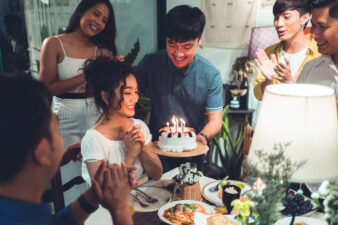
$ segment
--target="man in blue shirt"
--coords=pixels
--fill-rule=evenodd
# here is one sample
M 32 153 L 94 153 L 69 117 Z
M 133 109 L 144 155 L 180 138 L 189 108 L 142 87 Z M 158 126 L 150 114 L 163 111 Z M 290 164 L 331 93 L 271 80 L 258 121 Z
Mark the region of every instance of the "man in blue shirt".
M 120 167 L 116 165 L 106 167 L 106 162 L 102 163 L 91 188 L 81 195 L 78 200 L 62 210 L 56 215 L 52 216 L 49 204 L 40 204 L 43 193 L 48 183 L 58 170 L 62 158 L 63 146 L 63 140 L 59 131 L 57 118 L 51 111 L 51 96 L 47 88 L 40 82 L 26 75 L 6 77 L 0 74 L 0 122 L 1 126 L 0 133 L 1 152 L 0 161 L 0 225 L 52 225 L 56 224 L 63 225 L 83 224 L 87 217 L 96 210 L 100 203 L 111 212 L 115 224 L 133 224 L 129 211 L 128 203 L 130 188 L 128 170 L 124 164 Z
M 158 52 L 146 55 L 136 68 L 135 72 L 141 92 L 147 87 L 151 102 L 151 114 L 149 127 L 154 141 L 158 140 L 159 133 L 159 129 L 166 126 L 166 122 L 171 120 L 172 116 L 182 118 L 186 121 L 186 125 L 194 128 L 197 133 L 197 141 L 206 145 L 208 140 L 212 139 L 221 129 L 222 119 L 223 100 L 222 95 L 223 88 L 220 73 L 211 63 L 196 53 L 197 47 L 201 44 L 205 22 L 205 17 L 202 11 L 196 7 L 192 7 L 185 5 L 181 5 L 172 9 L 167 13 L 165 26 L 166 32 L 166 41 L 167 49 Z M 160 157 L 162 162 L 164 171 L 174 168 L 187 161 L 191 161 L 197 163 L 198 169 L 202 171 L 203 165 L 204 155 L 191 158 L 174 158 Z

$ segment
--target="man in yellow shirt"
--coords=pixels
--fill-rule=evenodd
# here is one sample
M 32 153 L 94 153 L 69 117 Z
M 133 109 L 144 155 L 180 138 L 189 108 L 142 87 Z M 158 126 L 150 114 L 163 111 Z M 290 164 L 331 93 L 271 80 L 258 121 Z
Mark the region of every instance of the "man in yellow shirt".
M 274 21 L 274 25 L 281 41 L 277 44 L 270 46 L 264 50 L 260 49 L 257 50 L 256 55 L 257 59 L 255 60 L 260 69 L 256 78 L 254 85 L 254 92 L 257 99 L 262 100 L 264 91 L 266 86 L 271 84 L 286 83 L 294 83 L 297 79 L 305 63 L 314 58 L 320 55 L 315 40 L 310 35 L 305 35 L 303 30 L 305 27 L 310 17 L 310 13 L 305 0 L 277 0 L 273 7 Z

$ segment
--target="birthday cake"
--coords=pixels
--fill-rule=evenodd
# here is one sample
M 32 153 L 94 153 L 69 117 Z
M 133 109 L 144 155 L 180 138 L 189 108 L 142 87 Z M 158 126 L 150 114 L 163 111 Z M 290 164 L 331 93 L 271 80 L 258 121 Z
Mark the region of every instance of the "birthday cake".
M 194 150 L 197 146 L 196 139 L 196 135 L 193 128 L 189 127 L 182 127 L 178 128 L 174 127 L 171 127 L 167 126 L 169 127 L 164 127 L 160 129 L 161 136 L 160 134 L 158 145 L 161 150 L 169 152 L 178 152 L 189 151 Z

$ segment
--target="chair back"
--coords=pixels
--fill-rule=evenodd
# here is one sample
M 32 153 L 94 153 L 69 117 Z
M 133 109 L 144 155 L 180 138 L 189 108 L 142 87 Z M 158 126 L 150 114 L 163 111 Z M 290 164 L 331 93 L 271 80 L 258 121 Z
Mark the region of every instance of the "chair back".
M 249 153 L 252 139 L 254 131 L 253 131 L 252 127 L 248 124 L 247 124 L 244 129 L 244 133 L 243 148 L 243 161 L 245 160 Z M 247 176 L 248 176 L 248 172 L 244 166 L 242 169 L 242 178 L 244 181 Z
M 254 59 L 255 57 L 255 53 L 258 48 L 263 49 L 279 42 L 278 34 L 277 33 L 274 26 L 268 26 L 264 27 L 253 27 L 252 30 L 249 47 L 248 54 L 248 58 L 250 59 Z
M 75 185 L 77 185 L 81 184 L 85 182 L 84 180 L 81 176 L 77 176 L 71 179 L 71 180 L 64 184 L 62 184 L 61 174 L 60 169 L 59 169 L 54 177 L 52 178 L 51 183 L 51 188 L 45 191 L 42 198 L 44 203 L 52 203 L 54 208 L 54 212 L 56 213 L 65 207 L 64 195 L 62 194 L 66 191 L 70 189 Z M 66 151 L 63 155 L 62 161 L 61 162 L 60 167 L 65 165 L 72 161 L 78 160 L 78 155 L 81 151 L 80 148 L 71 148 Z

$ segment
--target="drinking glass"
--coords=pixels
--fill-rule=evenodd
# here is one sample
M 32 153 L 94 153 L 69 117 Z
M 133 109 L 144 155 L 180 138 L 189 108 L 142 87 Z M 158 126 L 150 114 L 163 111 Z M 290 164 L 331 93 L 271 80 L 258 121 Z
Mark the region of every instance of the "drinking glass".
M 230 214 L 233 208 L 233 206 L 231 206 L 231 202 L 236 199 L 238 199 L 240 198 L 241 190 L 238 186 L 229 184 L 230 185 L 224 185 L 222 188 L 222 201 L 224 205 L 225 205 L 227 209 L 227 213 Z

